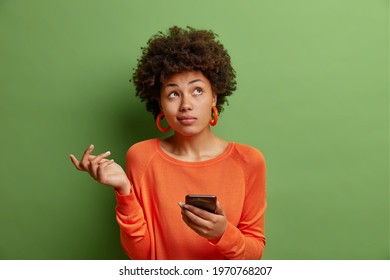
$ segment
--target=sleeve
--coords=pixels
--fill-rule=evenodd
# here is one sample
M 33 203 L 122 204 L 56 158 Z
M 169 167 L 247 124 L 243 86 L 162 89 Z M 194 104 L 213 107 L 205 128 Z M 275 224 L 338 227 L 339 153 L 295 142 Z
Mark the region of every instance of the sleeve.
M 265 243 L 264 224 L 264 219 L 266 207 L 266 169 L 264 157 L 260 152 L 256 150 L 258 154 L 251 164 L 244 167 L 246 170 L 246 193 L 241 218 L 237 227 L 230 223 L 228 224 L 227 228 L 218 243 L 214 244 L 221 254 L 222 254 L 228 259 L 261 259 L 264 249 Z
M 133 168 L 130 167 L 130 163 L 136 165 L 137 161 L 136 160 L 132 161 L 131 148 L 126 155 L 126 173 L 132 185 L 130 195 L 121 195 L 116 193 L 117 204 L 116 209 L 116 218 L 120 228 L 120 236 L 122 248 L 131 259 L 150 259 L 150 238 L 148 229 L 143 210 L 137 197 L 136 188 L 132 172 Z

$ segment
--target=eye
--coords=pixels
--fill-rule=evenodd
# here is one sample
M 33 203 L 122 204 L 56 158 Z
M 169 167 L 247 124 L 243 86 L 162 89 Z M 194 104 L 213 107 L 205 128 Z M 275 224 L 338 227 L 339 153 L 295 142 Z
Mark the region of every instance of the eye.
M 200 88 L 196 88 L 193 93 L 195 95 L 199 95 L 203 93 L 203 90 Z
M 177 92 L 171 92 L 168 96 L 169 99 L 173 99 L 179 96 Z

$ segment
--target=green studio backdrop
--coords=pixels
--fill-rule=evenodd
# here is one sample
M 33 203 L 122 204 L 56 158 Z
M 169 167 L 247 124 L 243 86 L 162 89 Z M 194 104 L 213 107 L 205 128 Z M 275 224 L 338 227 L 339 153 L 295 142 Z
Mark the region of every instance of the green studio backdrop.
M 115 196 L 112 190 L 93 181 L 88 174 L 76 171 L 69 159 L 70 152 L 79 157 L 87 146 L 93 142 L 98 153 L 110 150 L 114 159 L 124 166 L 124 157 L 129 146 L 138 141 L 163 135 L 156 129 L 152 115 L 146 112 L 144 105 L 134 97 L 134 87 L 129 81 L 138 58 L 149 37 L 174 25 L 212 29 L 229 51 L 237 74 L 238 87 L 213 131 L 222 138 L 251 145 L 261 150 L 267 160 L 267 186 L 268 208 L 266 215 L 267 243 L 263 259 L 389 259 L 388 64 L 388 21 L 389 1 L 379 0 L 295 0 L 190 1 L 184 0 L 155 1 L 133 0 L 101 1 L 1 0 L 0 5 L 0 120 L 1 127 L 0 259 L 127 259 L 120 246 L 119 233 L 115 218 Z

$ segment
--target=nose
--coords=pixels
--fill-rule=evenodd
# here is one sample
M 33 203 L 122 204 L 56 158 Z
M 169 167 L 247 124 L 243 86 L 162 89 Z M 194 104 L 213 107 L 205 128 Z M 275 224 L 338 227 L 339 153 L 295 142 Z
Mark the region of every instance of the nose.
M 191 97 L 187 95 L 184 95 L 182 99 L 182 101 L 180 105 L 180 111 L 184 112 L 187 111 L 192 110 L 192 106 Z

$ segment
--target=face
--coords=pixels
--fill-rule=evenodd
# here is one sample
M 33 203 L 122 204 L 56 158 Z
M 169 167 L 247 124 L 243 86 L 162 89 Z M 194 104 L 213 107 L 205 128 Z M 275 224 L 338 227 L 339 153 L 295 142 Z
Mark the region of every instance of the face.
M 213 93 L 211 85 L 208 79 L 199 71 L 187 71 L 171 75 L 162 85 L 160 97 L 160 105 L 162 110 L 169 125 L 178 133 L 188 136 L 200 133 L 209 128 L 209 122 L 211 118 L 211 109 L 213 105 L 216 105 L 216 95 Z

